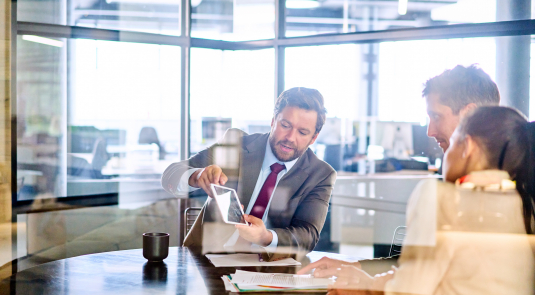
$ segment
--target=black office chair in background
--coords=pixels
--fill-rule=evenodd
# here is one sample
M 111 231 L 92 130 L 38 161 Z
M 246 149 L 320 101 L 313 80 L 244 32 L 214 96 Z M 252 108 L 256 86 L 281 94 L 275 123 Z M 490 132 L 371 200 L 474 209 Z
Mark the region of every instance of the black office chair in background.
M 142 127 L 142 128 L 139 135 L 138 143 L 141 144 L 153 144 L 153 143 L 157 145 L 159 149 L 159 159 L 161 160 L 165 159 L 165 154 L 166 154 L 165 150 L 163 146 L 160 142 L 155 128 L 153 127 L 149 127 L 145 126 L 147 127 Z
M 106 141 L 102 138 L 97 139 L 93 147 L 91 163 L 84 159 L 76 156 L 70 155 L 67 156 L 67 174 L 84 178 L 101 179 L 111 178 L 102 174 L 102 168 L 106 165 L 110 158 L 110 156 L 107 150 L 107 146 Z

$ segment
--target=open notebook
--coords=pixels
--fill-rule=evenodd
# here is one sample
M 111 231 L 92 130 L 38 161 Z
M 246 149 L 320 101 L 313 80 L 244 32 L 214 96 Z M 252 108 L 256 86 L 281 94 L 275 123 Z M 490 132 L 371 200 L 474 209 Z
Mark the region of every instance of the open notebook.
M 238 270 L 233 274 L 221 277 L 225 284 L 227 291 L 236 292 L 276 291 L 297 291 L 301 292 L 327 290 L 329 284 L 335 282 L 331 279 L 319 278 L 315 278 L 309 275 L 300 275 L 276 273 L 268 273 L 250 272 Z

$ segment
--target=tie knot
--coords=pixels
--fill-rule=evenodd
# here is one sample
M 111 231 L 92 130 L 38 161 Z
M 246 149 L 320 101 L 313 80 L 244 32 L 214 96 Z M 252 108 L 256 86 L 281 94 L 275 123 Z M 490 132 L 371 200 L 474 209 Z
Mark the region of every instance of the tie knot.
M 277 174 L 283 170 L 285 169 L 285 165 L 277 163 L 275 163 L 270 166 L 271 171 Z

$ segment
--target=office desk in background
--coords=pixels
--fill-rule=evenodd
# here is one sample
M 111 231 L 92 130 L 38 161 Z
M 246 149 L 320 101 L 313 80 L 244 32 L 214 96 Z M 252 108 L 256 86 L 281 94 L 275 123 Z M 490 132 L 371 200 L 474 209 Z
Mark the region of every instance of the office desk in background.
M 261 272 L 278 273 L 295 273 L 300 267 L 227 267 L 215 268 L 204 255 L 195 254 L 185 247 L 170 247 L 169 256 L 162 264 L 148 263 L 142 255 L 142 249 L 118 251 L 79 256 L 47 263 L 19 272 L 0 282 L 0 294 L 101 294 L 193 294 L 197 295 L 208 294 L 226 294 L 223 281 L 220 279 L 223 275 L 235 273 L 236 269 Z M 318 260 L 325 255 L 337 259 L 356 260 L 359 258 L 344 255 L 315 251 L 308 254 L 304 260 L 303 265 Z
M 426 171 L 403 170 L 389 173 L 379 173 L 364 175 L 359 175 L 355 173 L 339 172 L 333 191 L 331 199 L 331 207 L 330 234 L 331 242 L 343 245 L 365 245 L 369 247 L 373 246 L 373 253 L 374 257 L 388 256 L 394 230 L 399 226 L 405 225 L 405 214 L 407 203 L 413 190 L 420 181 L 433 178 L 441 178 L 442 176 L 430 173 Z

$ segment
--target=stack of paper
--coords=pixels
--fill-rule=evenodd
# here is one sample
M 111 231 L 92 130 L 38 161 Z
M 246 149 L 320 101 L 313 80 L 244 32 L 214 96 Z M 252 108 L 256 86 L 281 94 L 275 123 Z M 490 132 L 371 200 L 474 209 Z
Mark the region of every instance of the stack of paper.
M 206 256 L 211 262 L 215 267 L 232 267 L 255 266 L 300 266 L 301 263 L 292 258 L 287 258 L 275 261 L 268 262 L 260 261 L 258 254 L 206 254 Z
M 228 275 L 222 277 L 227 291 L 236 292 L 278 291 L 300 291 L 304 292 L 309 291 L 318 291 L 327 290 L 328 285 L 334 283 L 333 279 L 315 278 L 309 275 L 300 275 L 276 273 L 262 273 L 237 270 L 235 274 Z

